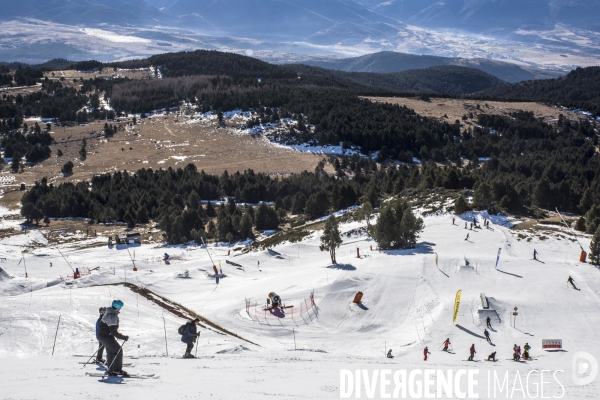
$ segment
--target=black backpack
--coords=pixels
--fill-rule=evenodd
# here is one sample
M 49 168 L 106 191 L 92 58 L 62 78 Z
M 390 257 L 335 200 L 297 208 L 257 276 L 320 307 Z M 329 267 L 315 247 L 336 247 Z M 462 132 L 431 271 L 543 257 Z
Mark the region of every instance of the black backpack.
M 181 325 L 178 329 L 178 333 L 181 335 L 184 335 L 186 330 L 187 324 L 183 324 L 185 325 Z

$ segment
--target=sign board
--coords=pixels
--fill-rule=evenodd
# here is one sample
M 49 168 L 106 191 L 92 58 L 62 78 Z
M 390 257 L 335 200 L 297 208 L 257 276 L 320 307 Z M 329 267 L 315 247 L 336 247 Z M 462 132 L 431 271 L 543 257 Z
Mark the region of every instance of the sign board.
M 562 340 L 560 339 L 542 339 L 542 349 L 562 349 Z

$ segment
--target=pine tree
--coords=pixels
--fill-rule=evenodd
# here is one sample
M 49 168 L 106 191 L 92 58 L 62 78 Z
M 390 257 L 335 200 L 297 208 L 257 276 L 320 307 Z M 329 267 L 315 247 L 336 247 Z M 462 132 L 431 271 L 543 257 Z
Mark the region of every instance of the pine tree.
M 405 202 L 401 200 L 395 200 L 386 203 L 381 209 L 377 224 L 373 228 L 373 237 L 378 243 L 380 248 L 386 249 L 403 248 L 408 248 L 413 247 L 420 233 L 423 229 L 423 222 L 421 218 L 415 217 L 409 205 Z
M 590 252 L 588 258 L 589 256 L 590 263 L 594 264 L 595 265 L 600 265 L 600 226 L 599 226 L 596 231 L 591 241 L 590 246 Z
M 327 250 L 330 254 L 332 264 L 337 264 L 336 259 L 336 249 L 339 248 L 342 242 L 338 221 L 334 215 L 331 215 L 325 223 L 324 230 L 321 239 L 320 250 L 323 251 Z
M 216 213 L 213 206 L 211 202 L 210 201 L 207 203 L 206 210 L 206 214 L 207 216 L 212 218 L 216 216 Z
M 464 196 L 464 195 L 461 194 L 455 201 L 455 210 L 454 210 L 457 215 L 459 214 L 463 214 L 465 212 L 470 210 L 470 208 Z

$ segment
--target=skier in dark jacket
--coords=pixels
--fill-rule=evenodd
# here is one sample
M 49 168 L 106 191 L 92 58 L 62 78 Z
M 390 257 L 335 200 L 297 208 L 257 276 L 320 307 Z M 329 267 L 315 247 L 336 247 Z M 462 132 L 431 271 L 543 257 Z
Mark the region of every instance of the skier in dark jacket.
M 488 332 L 486 328 L 484 331 L 484 333 L 485 337 L 488 343 L 491 343 L 491 339 L 490 337 L 489 330 Z
M 99 317 L 97 321 L 96 322 L 96 338 L 98 341 L 99 346 L 95 362 L 98 363 L 104 363 L 105 361 L 103 358 L 104 349 L 104 345 L 102 343 L 99 338 L 99 326 L 104 315 L 106 311 L 106 307 L 101 307 L 99 310 Z
M 193 320 L 186 323 L 186 327 L 182 336 L 181 341 L 187 344 L 186 352 L 182 358 L 196 358 L 191 353 L 191 352 L 196 341 L 198 336 L 196 325 L 200 324 L 199 323 L 199 319 L 197 318 Z
M 571 284 L 574 289 L 576 289 L 576 287 L 573 279 L 570 275 L 567 281 L 567 282 Z
M 123 363 L 123 353 L 122 348 L 119 344 L 116 339 L 120 339 L 125 341 L 129 340 L 129 336 L 123 335 L 118 331 L 119 327 L 119 319 L 118 314 L 123 305 L 123 302 L 119 300 L 114 300 L 111 307 L 106 309 L 106 311 L 99 325 L 98 334 L 99 339 L 106 349 L 107 355 L 108 374 L 111 376 L 121 375 L 128 376 L 128 373 L 122 369 Z
M 491 319 L 488 315 L 486 319 L 486 327 L 492 329 L 491 323 Z

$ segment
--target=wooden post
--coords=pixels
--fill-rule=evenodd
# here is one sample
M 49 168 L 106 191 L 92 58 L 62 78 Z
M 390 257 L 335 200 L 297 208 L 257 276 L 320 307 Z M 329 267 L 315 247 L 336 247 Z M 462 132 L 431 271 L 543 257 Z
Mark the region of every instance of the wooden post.
M 56 330 L 54 342 L 52 353 L 53 356 L 55 348 L 55 347 L 57 336 L 58 331 L 61 317 L 61 315 L 59 315 L 59 317 Z
M 295 351 L 297 349 L 296 345 L 295 332 L 294 327 L 293 330 L 294 339 Z
M 356 253 L 357 251 L 356 258 L 360 258 L 360 254 L 359 249 L 357 246 L 357 250 Z
M 166 322 L 163 313 L 163 320 L 164 328 L 165 342 L 166 350 L 167 358 L 169 354 L 168 353 L 167 335 L 166 332 Z

